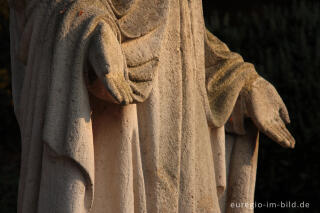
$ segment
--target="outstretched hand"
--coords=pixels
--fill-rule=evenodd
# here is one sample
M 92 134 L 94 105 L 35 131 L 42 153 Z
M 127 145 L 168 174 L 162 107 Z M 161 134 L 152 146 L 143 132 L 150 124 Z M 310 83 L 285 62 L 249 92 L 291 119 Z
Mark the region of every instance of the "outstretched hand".
M 254 81 L 249 90 L 245 92 L 246 106 L 248 115 L 253 121 L 259 130 L 273 140 L 282 146 L 286 148 L 295 148 L 295 140 L 288 130 L 285 125 L 290 123 L 290 118 L 286 106 L 274 87 L 267 81 L 260 77 Z

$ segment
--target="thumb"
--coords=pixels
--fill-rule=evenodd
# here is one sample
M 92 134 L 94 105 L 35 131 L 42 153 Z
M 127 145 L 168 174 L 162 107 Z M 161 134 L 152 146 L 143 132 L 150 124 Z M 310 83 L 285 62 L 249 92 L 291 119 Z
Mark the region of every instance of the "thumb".
M 280 116 L 285 123 L 288 124 L 291 122 L 290 119 L 290 117 L 287 109 L 284 103 L 282 102 L 280 106 L 279 112 L 280 114 Z

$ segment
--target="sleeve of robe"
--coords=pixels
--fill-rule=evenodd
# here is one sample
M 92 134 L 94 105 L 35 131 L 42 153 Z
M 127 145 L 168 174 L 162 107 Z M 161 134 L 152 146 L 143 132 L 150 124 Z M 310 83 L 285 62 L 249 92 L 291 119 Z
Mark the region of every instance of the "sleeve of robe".
M 145 1 L 134 1 L 130 0 L 121 3 L 111 4 L 114 13 L 118 15 L 117 20 L 110 20 L 103 24 L 99 24 L 96 28 L 89 43 L 88 56 L 89 66 L 87 79 L 88 79 L 87 85 L 90 92 L 95 96 L 103 100 L 120 104 L 128 104 L 142 102 L 146 100 L 152 89 L 159 63 L 160 51 L 165 29 L 165 19 L 168 9 L 166 5 L 166 1 L 157 1 L 157 3 L 146 4 Z M 138 26 L 132 23 L 141 23 Z
M 253 65 L 244 61 L 242 57 L 238 54 L 230 51 L 228 47 L 216 37 L 207 30 L 205 37 L 206 77 L 206 83 L 208 98 L 211 110 L 211 119 L 214 125 L 211 129 L 211 134 L 215 166 L 216 182 L 219 195 L 220 209 L 224 212 L 254 212 L 249 208 L 232 208 L 230 204 L 247 203 L 249 204 L 254 202 L 254 193 L 257 163 L 258 149 L 258 132 L 255 126 L 250 122 L 244 123 L 246 111 L 241 91 L 250 89 L 250 85 L 258 76 Z
M 112 23 L 107 23 L 98 26 L 95 33 L 90 42 L 88 51 L 89 67 L 87 74 L 88 83 L 87 84 L 89 91 L 95 96 L 105 101 L 123 104 L 142 102 L 149 96 L 152 88 L 152 84 L 158 64 L 158 57 L 153 57 L 137 63 L 138 64 L 131 65 L 129 57 L 134 54 L 125 54 L 129 49 L 126 44 L 121 44 L 120 32 L 117 32 L 116 26 L 112 26 Z M 134 55 L 139 55 L 139 50 L 148 48 L 140 48 L 138 47 Z M 133 43 L 139 43 L 140 38 L 136 38 Z M 145 43 L 148 43 L 148 39 L 142 38 L 146 40 Z
M 240 99 L 239 95 L 242 89 L 248 89 L 251 82 L 255 80 L 258 76 L 253 65 L 250 63 L 244 62 L 243 58 L 238 54 L 229 50 L 227 46 L 216 37 L 208 31 L 206 31 L 205 40 L 205 50 L 206 82 L 206 86 L 213 119 L 214 126 L 220 127 L 226 124 L 234 108 L 242 103 L 236 101 Z

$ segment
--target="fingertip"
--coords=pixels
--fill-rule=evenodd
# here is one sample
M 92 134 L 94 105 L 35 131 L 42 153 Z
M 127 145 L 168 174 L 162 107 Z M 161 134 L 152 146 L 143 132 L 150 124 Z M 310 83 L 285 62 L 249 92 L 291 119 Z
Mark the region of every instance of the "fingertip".
M 288 116 L 285 121 L 286 121 L 286 124 L 290 124 L 291 122 L 289 115 Z
M 287 148 L 291 148 L 291 144 L 287 142 L 284 142 L 283 145 L 283 147 L 289 149 Z
M 294 149 L 296 144 L 295 138 L 292 136 L 290 132 L 289 131 L 290 136 L 289 134 L 290 140 L 291 148 Z
M 294 149 L 296 144 L 294 139 L 291 143 L 291 148 Z

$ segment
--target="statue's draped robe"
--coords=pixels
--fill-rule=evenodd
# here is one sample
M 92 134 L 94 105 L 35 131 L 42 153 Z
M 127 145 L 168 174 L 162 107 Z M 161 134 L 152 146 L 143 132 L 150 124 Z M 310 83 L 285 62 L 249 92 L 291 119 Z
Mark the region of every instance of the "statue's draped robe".
M 238 121 L 242 119 L 242 107 L 239 95 L 241 90 L 255 73 L 253 66 L 244 62 L 240 55 L 231 52 L 221 41 L 205 30 L 201 0 L 173 0 L 102 1 L 96 0 L 44 1 L 30 0 L 23 10 L 15 9 L 11 10 L 11 33 L 14 105 L 22 136 L 22 152 L 18 207 L 18 212 L 25 213 L 43 212 L 76 213 L 88 212 L 101 213 L 157 212 L 170 213 L 185 213 L 252 212 L 249 208 L 234 209 L 230 207 L 231 202 L 253 202 L 257 154 L 257 131 L 249 123 L 244 132 L 241 127 L 235 127 L 232 135 L 225 133 L 224 127 L 233 111 Z M 132 91 L 132 104 L 124 106 L 99 98 L 100 93 L 90 87 L 97 81 L 107 86 L 103 76 L 112 69 L 113 61 L 104 60 L 111 54 L 108 42 L 123 52 L 123 74 Z M 88 58 L 97 51 L 100 55 L 97 60 L 103 64 L 106 70 L 97 69 Z M 110 92 L 116 100 L 121 99 L 121 93 Z M 99 51 L 93 47 L 100 42 Z

